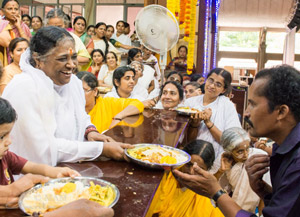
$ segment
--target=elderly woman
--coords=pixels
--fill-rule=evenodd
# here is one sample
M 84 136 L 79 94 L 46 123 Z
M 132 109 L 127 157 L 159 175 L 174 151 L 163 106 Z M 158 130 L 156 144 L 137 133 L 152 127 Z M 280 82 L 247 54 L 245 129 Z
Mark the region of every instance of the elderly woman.
M 2 76 L 0 76 L 0 93 L 1 95 L 3 91 L 6 86 L 12 79 L 16 74 L 20 74 L 21 72 L 21 70 L 19 64 L 21 56 L 29 46 L 29 42 L 24 38 L 18 38 L 20 37 L 13 39 L 10 43 L 9 48 L 9 52 L 12 59 L 12 63 L 5 67 Z
M 223 133 L 221 139 L 221 143 L 223 148 L 225 152 L 216 160 L 221 162 L 221 166 L 218 171 L 215 175 L 218 179 L 224 174 L 227 179 L 232 192 L 232 198 L 241 208 L 250 212 L 254 212 L 259 203 L 260 199 L 258 195 L 251 189 L 247 173 L 245 169 L 245 161 L 253 155 L 258 154 L 267 154 L 266 152 L 256 148 L 250 148 L 250 138 L 247 132 L 241 128 L 235 127 L 227 129 Z M 264 179 L 269 182 L 269 173 L 264 174 Z
M 10 63 L 10 58 L 8 50 L 8 46 L 11 40 L 17 37 L 22 37 L 28 40 L 29 41 L 31 37 L 31 34 L 29 29 L 27 25 L 21 21 L 21 17 L 19 8 L 20 8 L 19 2 L 16 0 L 3 0 L 2 5 L 2 10 L 4 17 L 3 21 L 0 18 L 0 60 L 1 60 L 4 67 Z
M 91 116 L 91 121 L 96 127 L 99 132 L 104 132 L 102 131 L 107 130 L 112 123 L 112 120 L 120 121 L 126 117 L 129 116 L 141 113 L 143 111 L 144 105 L 138 100 L 133 99 L 117 98 L 109 97 L 103 98 L 100 96 L 98 96 L 98 92 L 97 88 L 98 84 L 97 78 L 92 73 L 88 72 L 79 72 L 75 75 L 82 80 L 83 87 L 85 94 L 86 104 L 85 109 L 87 113 Z
M 135 69 L 125 66 L 123 66 L 116 69 L 113 74 L 113 83 L 114 87 L 111 92 L 108 93 L 103 97 L 127 98 L 136 99 L 142 101 L 146 100 L 140 96 L 133 93 L 132 92 L 134 88 L 135 84 L 135 76 L 136 74 Z
M 231 73 L 221 68 L 215 68 L 209 72 L 205 86 L 205 94 L 187 99 L 184 103 L 185 106 L 192 108 L 198 109 L 200 111 L 196 114 L 192 115 L 192 119 L 190 123 L 189 135 L 191 140 L 194 140 L 195 138 L 200 139 L 211 142 L 214 146 L 216 157 L 224 150 L 220 144 L 220 139 L 223 131 L 229 128 L 234 127 L 241 127 L 237 112 L 234 105 L 225 94 L 230 91 L 231 87 Z
M 85 46 L 79 37 L 75 34 L 71 32 L 69 32 L 75 41 L 75 46 L 79 68 L 79 72 L 81 70 L 87 70 L 90 64 L 90 58 L 91 58 Z M 49 11 L 46 16 L 46 22 L 48 26 L 55 26 L 63 28 L 69 27 L 65 25 L 66 17 L 64 12 L 60 8 L 56 8 Z
M 144 86 L 139 83 L 140 79 L 143 75 L 144 65 L 141 63 L 137 61 L 133 61 L 132 63 L 131 61 L 130 67 L 134 68 L 136 72 L 135 79 L 135 86 L 133 90 L 133 93 L 141 96 L 142 98 L 147 99 L 149 95 L 147 90 Z
M 12 149 L 15 153 L 35 162 L 55 165 L 60 162 L 75 162 L 81 160 L 93 160 L 102 155 L 119 159 L 123 158 L 123 148 L 131 146 L 129 145 L 113 142 L 108 142 L 112 139 L 98 133 L 95 126 L 92 125 L 90 118 L 85 111 L 85 99 L 81 81 L 77 79 L 73 73 L 77 67 L 77 57 L 74 39 L 65 29 L 49 26 L 39 30 L 30 42 L 30 48 L 22 56 L 20 64 L 22 69 L 22 73 L 10 82 L 3 93 L 3 97 L 9 100 L 18 113 L 18 119 L 11 133 L 12 137 Z M 106 142 L 98 142 L 99 139 Z

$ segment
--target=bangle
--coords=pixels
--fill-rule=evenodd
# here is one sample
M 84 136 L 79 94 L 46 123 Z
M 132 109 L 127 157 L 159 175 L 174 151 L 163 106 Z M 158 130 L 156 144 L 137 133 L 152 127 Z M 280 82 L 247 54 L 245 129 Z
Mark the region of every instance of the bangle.
M 207 127 L 209 130 L 214 127 L 214 123 L 209 127 Z
M 98 131 L 94 125 L 89 125 L 86 129 L 84 136 L 85 139 L 88 140 L 88 134 L 91 132 L 96 132 L 100 133 Z
M 111 119 L 116 120 L 122 121 L 122 118 L 113 117 L 113 118 Z

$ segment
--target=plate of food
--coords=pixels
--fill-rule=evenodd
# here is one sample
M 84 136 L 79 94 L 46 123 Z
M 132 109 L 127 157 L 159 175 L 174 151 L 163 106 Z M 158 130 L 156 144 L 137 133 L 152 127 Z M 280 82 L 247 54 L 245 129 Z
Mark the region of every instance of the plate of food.
M 22 194 L 19 200 L 19 207 L 25 214 L 31 215 L 35 212 L 43 213 L 48 212 L 54 210 L 71 202 L 82 198 L 97 202 L 103 206 L 112 207 L 116 204 L 119 199 L 120 195 L 118 188 L 114 185 L 104 180 L 96 178 L 90 177 L 80 177 L 72 178 L 68 177 L 66 178 L 62 178 L 50 180 L 49 182 L 42 184 L 38 184 Z
M 175 110 L 180 114 L 187 115 L 189 115 L 199 112 L 199 110 L 193 108 L 185 107 L 179 107 Z
M 182 150 L 173 147 L 157 144 L 149 144 L 146 143 L 142 144 L 136 144 L 134 148 L 130 149 L 125 149 L 125 153 L 128 158 L 132 161 L 140 165 L 150 168 L 158 169 L 175 168 L 179 167 L 189 162 L 191 158 L 189 154 Z
M 107 93 L 111 91 L 111 88 L 109 87 L 97 87 L 99 92 L 102 93 Z

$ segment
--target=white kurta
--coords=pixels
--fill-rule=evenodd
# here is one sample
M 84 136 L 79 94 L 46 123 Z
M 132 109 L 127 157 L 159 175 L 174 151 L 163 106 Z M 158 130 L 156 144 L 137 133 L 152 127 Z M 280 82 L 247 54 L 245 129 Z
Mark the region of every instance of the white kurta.
M 119 36 L 115 35 L 117 34 L 115 32 L 112 37 L 112 39 L 114 39 L 124 45 L 132 46 L 131 45 L 131 40 L 127 35 L 123 34 L 122 34 Z M 128 53 L 128 50 L 121 48 L 117 48 L 119 52 L 126 53 Z
M 107 64 L 103 64 L 100 69 L 98 76 L 98 80 L 102 80 L 105 84 L 112 86 L 113 86 L 113 77 L 114 69 L 113 71 L 109 71 L 108 68 Z
M 151 54 L 149 58 L 146 60 L 144 61 L 152 63 L 150 62 L 156 62 L 156 64 L 154 66 L 155 72 L 156 70 L 156 74 L 155 78 L 159 81 L 161 78 L 161 73 L 158 62 L 157 58 L 152 54 Z
M 151 82 L 151 81 L 155 79 L 154 74 L 155 74 L 155 70 L 151 67 L 147 65 L 144 65 L 143 76 L 139 78 L 139 82 L 144 88 L 148 89 Z
M 103 39 L 99 39 L 101 40 L 96 40 L 92 41 L 94 42 L 94 49 L 98 49 L 102 50 L 102 51 L 105 55 L 106 45 Z M 112 43 L 108 41 L 109 47 L 108 46 L 108 51 L 112 51 L 117 54 L 120 52 L 112 45 L 114 44 L 110 44 Z
M 201 111 L 208 108 L 212 108 L 212 114 L 210 119 L 218 129 L 222 132 L 227 129 L 233 127 L 241 127 L 241 126 L 236 109 L 233 104 L 228 98 L 224 96 L 220 96 L 213 102 L 208 105 L 204 106 L 203 101 L 204 94 L 199 96 L 191 97 L 184 102 L 184 105 L 193 108 L 197 109 Z M 223 148 L 221 146 L 214 138 L 208 129 L 203 121 L 202 121 L 199 127 L 197 139 L 201 139 L 205 141 L 208 141 L 212 143 L 214 148 L 216 157 L 223 152 Z
M 84 135 L 86 127 L 91 124 L 90 118 L 85 111 L 85 99 L 81 81 L 76 76 L 72 75 L 70 82 L 68 84 L 61 86 L 54 85 L 53 81 L 42 71 L 31 66 L 28 61 L 29 53 L 29 48 L 22 56 L 20 64 L 22 73 L 14 78 L 7 86 L 3 94 L 3 98 L 6 98 L 12 105 L 17 112 L 18 118 L 11 133 L 12 139 L 11 150 L 17 154 L 31 161 L 55 166 L 58 162 L 75 162 L 81 160 L 93 160 L 101 154 L 103 147 L 103 142 L 84 142 Z

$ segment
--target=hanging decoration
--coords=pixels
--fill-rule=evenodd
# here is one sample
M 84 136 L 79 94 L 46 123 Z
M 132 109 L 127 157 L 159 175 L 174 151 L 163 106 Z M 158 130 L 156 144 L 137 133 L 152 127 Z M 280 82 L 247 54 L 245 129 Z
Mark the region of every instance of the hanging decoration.
M 195 40 L 196 26 L 195 28 L 196 22 L 196 10 L 197 0 L 191 0 L 191 13 L 190 26 L 188 50 L 187 59 L 187 73 L 188 75 L 192 74 L 194 66 L 194 56 Z
M 180 30 L 184 28 L 185 18 L 186 6 L 187 0 L 182 0 L 180 1 L 180 5 L 179 20 L 179 24 Z

